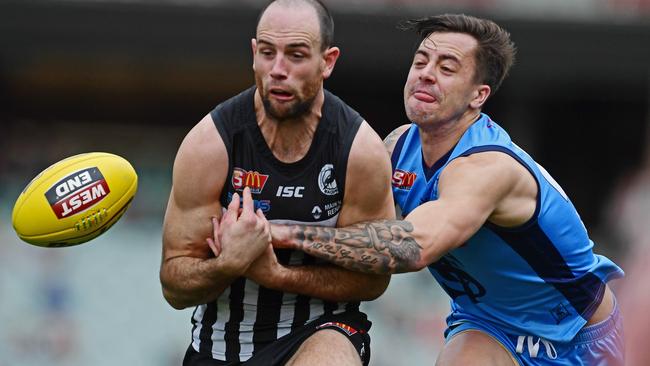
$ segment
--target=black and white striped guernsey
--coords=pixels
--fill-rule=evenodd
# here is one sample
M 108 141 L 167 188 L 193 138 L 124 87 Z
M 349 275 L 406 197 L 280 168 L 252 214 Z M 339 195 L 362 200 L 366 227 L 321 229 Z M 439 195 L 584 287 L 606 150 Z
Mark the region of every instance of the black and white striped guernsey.
M 337 97 L 326 90 L 321 119 L 308 152 L 300 161 L 288 164 L 277 160 L 266 143 L 257 123 L 254 107 L 254 95 L 256 88 L 252 87 L 217 106 L 211 115 L 228 151 L 229 158 L 228 177 L 222 190 L 221 203 L 226 208 L 234 192 L 241 192 L 245 186 L 251 187 L 256 207 L 261 208 L 270 221 L 276 223 L 305 223 L 313 225 L 335 226 L 343 199 L 348 157 L 352 143 L 362 121 L 361 116 Z M 267 289 L 243 277 L 235 280 L 216 301 L 196 307 L 192 317 L 192 348 L 203 354 L 211 354 L 214 359 L 230 361 L 245 361 L 267 344 L 287 334 L 293 329 L 324 314 L 334 314 L 349 310 L 358 310 L 359 303 L 335 303 L 300 295 Z M 275 250 L 281 264 L 296 265 L 319 263 L 316 259 L 298 251 Z

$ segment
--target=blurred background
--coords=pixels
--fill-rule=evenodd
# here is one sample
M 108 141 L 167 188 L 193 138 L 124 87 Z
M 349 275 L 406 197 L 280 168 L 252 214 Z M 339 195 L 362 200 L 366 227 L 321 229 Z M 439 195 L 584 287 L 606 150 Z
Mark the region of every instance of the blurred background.
M 213 106 L 253 84 L 250 43 L 263 0 L 85 0 L 0 1 L 0 299 L 0 366 L 63 365 L 178 365 L 190 340 L 190 310 L 176 312 L 163 301 L 158 280 L 162 219 L 170 188 L 172 162 L 181 139 Z M 461 12 L 492 18 L 511 32 L 518 49 L 518 62 L 499 91 L 484 110 L 510 131 L 511 137 L 549 171 L 573 199 L 596 244 L 596 252 L 610 256 L 628 272 L 628 279 L 613 284 L 632 320 L 626 338 L 633 343 L 638 330 L 650 328 L 647 314 L 650 295 L 642 270 L 650 268 L 650 149 L 650 0 L 327 0 L 336 22 L 335 41 L 343 53 L 326 87 L 359 111 L 382 136 L 406 121 L 402 103 L 402 91 L 416 38 L 395 28 L 401 20 L 445 12 Z M 108 151 L 130 159 L 140 176 L 140 189 L 128 213 L 112 230 L 89 244 L 65 249 L 42 249 L 19 242 L 11 226 L 11 210 L 20 191 L 38 172 L 64 157 L 87 151 Z M 448 300 L 427 272 L 394 276 L 386 295 L 364 306 L 374 321 L 371 366 L 433 364 L 441 345 Z M 649 365 L 650 361 L 632 355 L 629 365 Z

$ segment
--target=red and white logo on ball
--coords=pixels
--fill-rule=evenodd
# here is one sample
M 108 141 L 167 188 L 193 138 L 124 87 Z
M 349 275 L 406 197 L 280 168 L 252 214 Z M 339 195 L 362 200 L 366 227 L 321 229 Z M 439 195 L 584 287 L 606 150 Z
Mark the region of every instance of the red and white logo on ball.
M 83 211 L 103 200 L 110 192 L 108 185 L 98 167 L 92 167 L 70 174 L 53 185 L 45 194 L 45 196 L 54 212 L 59 219 L 62 219 Z

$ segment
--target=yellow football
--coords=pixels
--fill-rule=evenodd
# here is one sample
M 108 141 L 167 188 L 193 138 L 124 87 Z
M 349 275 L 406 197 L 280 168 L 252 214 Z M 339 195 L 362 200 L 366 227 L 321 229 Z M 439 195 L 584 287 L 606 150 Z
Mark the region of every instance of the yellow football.
M 18 198 L 13 208 L 12 219 L 13 226 L 20 239 L 31 244 L 44 247 L 68 247 L 86 242 L 105 232 L 124 214 L 136 193 L 138 180 L 136 172 L 128 161 L 117 155 L 101 152 L 91 152 L 70 157 L 53 164 L 38 175 L 27 185 Z

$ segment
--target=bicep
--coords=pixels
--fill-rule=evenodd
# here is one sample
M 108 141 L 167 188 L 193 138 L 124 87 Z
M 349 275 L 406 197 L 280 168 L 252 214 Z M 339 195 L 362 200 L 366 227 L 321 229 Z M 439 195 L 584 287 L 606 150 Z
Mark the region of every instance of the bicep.
M 163 228 L 163 261 L 182 256 L 201 258 L 209 258 L 210 250 L 204 239 L 212 236 L 211 216 L 221 217 L 221 206 L 219 199 L 227 174 L 228 160 L 225 146 L 212 121 L 211 117 L 208 115 L 188 133 L 179 150 L 174 164 L 172 189 L 170 195 L 165 216 Z
M 341 227 L 364 221 L 379 219 L 391 219 L 395 217 L 395 212 L 390 183 L 391 170 L 390 161 L 383 147 L 379 137 L 365 121 L 361 127 L 351 147 L 348 163 L 344 199 L 337 226 Z
M 509 168 L 505 162 L 499 158 L 493 159 L 492 154 L 486 153 L 459 159 L 448 166 L 440 177 L 439 186 L 439 198 L 421 205 L 411 212 L 405 219 L 413 224 L 413 238 L 423 247 L 423 259 L 428 263 L 432 263 L 449 251 L 461 246 L 482 227 L 499 204 L 512 189 L 515 182 Z

